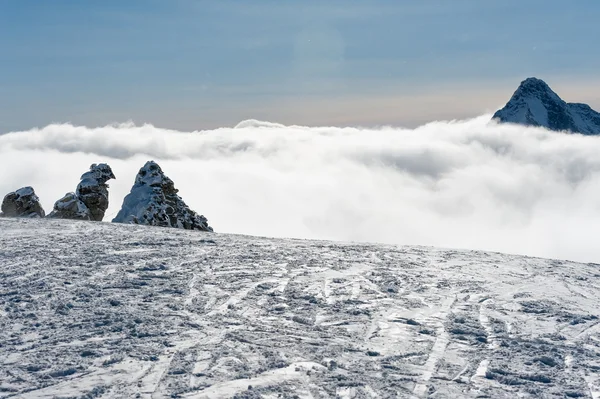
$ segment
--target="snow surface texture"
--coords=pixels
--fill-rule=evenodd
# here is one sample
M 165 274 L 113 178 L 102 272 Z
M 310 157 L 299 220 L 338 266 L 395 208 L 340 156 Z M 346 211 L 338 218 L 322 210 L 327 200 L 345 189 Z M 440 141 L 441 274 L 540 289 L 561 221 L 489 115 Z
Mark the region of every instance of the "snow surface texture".
M 534 78 L 529 78 L 523 81 L 504 108 L 496 112 L 493 118 L 503 122 L 515 123 L 532 126 L 540 126 L 559 131 L 568 131 L 593 135 L 600 134 L 600 114 L 585 104 L 573 103 L 566 103 L 542 80 Z
M 2 201 L 0 217 L 15 217 L 38 218 L 45 216 L 45 212 L 41 205 L 38 197 L 32 187 L 28 186 L 19 189 L 6 195 Z
M 53 211 L 47 216 L 50 218 L 102 221 L 109 203 L 108 198 L 108 186 L 107 181 L 115 177 L 109 165 L 103 163 L 99 164 L 92 164 L 89 171 L 85 173 L 81 176 L 81 180 L 77 187 L 76 193 L 68 193 L 54 204 Z
M 191 230 L 213 231 L 205 217 L 197 214 L 187 206 L 183 200 L 177 195 L 178 191 L 174 186 L 174 182 L 164 174 L 159 165 L 153 161 L 148 161 L 140 170 L 136 176 L 135 183 L 130 192 L 124 199 L 122 208 L 112 222 L 117 223 L 129 223 L 156 226 L 180 228 Z
M 531 258 L 496 253 L 284 239 L 272 239 L 124 225 L 41 219 L 0 219 L 0 397 L 31 398 L 169 398 L 270 398 L 287 397 L 310 398 L 531 398 L 600 398 L 600 265 Z

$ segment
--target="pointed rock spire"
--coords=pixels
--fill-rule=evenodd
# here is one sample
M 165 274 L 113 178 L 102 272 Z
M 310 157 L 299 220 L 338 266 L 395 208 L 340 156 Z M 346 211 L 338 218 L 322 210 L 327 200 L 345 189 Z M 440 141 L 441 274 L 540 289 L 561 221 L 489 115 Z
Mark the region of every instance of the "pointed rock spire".
M 205 231 L 213 231 L 204 216 L 199 215 L 188 207 L 182 199 L 177 195 L 178 191 L 174 186 L 173 181 L 165 175 L 159 165 L 153 161 L 148 161 L 139 171 L 131 191 L 125 198 L 121 209 L 112 222 L 119 223 L 127 223 L 178 228 Z

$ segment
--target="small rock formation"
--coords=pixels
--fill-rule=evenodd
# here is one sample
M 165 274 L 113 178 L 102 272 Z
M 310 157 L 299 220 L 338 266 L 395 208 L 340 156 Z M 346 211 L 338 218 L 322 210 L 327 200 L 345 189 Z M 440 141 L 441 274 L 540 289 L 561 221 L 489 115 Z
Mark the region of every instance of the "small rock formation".
M 106 210 L 108 207 L 108 186 L 107 181 L 115 177 L 109 165 L 104 164 L 92 164 L 89 171 L 83 174 L 75 192 L 68 193 L 54 204 L 53 211 L 47 216 L 51 218 L 72 219 L 98 221 L 102 221 Z
M 111 179 L 116 179 L 110 167 L 106 164 L 93 164 L 88 172 L 84 173 L 81 177 L 81 181 L 77 187 L 77 197 L 83 202 L 90 212 L 90 219 L 94 221 L 102 221 L 106 210 L 109 204 L 108 197 L 108 186 L 106 182 Z
M 66 193 L 64 197 L 55 202 L 52 212 L 48 216 L 48 218 L 70 219 L 85 220 L 91 220 L 89 209 L 85 205 L 74 192 Z
M 3 200 L 1 207 L 0 217 L 13 217 L 36 218 L 44 218 L 45 213 L 33 188 L 29 186 L 19 189 L 6 195 Z
M 135 179 L 135 183 L 130 192 L 125 198 L 121 209 L 112 222 L 117 223 L 126 223 L 177 228 L 206 231 L 214 231 L 209 225 L 205 217 L 191 210 L 177 194 L 178 190 L 174 186 L 173 181 L 165 175 L 159 165 L 153 161 L 148 161 L 139 171 Z
M 600 134 L 600 114 L 585 104 L 575 103 L 566 103 L 542 80 L 535 78 L 528 78 L 522 82 L 505 107 L 495 113 L 493 119 L 503 123 L 512 123 L 530 126 L 539 126 L 558 131 L 567 131 L 590 135 Z

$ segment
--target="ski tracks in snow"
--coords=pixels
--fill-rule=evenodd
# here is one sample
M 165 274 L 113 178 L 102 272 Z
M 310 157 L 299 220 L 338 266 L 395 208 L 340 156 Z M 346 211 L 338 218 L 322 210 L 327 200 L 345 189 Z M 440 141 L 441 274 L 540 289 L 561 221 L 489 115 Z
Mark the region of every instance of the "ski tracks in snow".
M 490 253 L 364 244 L 258 238 L 95 223 L 74 223 L 56 220 L 27 221 L 0 219 L 0 302 L 0 398 L 96 397 L 101 398 L 231 397 L 236 394 L 248 397 L 356 398 L 421 397 L 526 397 L 535 391 L 541 396 L 599 398 L 600 295 L 598 266 Z M 19 230 L 18 241 L 10 229 Z
M 445 328 L 445 322 L 448 314 L 456 301 L 455 295 L 449 295 L 442 303 L 438 311 L 430 317 L 435 320 L 436 330 L 436 338 L 423 369 L 422 374 L 415 386 L 413 391 L 416 396 L 423 397 L 427 394 L 428 384 L 436 369 L 438 363 L 444 356 L 445 351 L 449 341 L 449 335 Z

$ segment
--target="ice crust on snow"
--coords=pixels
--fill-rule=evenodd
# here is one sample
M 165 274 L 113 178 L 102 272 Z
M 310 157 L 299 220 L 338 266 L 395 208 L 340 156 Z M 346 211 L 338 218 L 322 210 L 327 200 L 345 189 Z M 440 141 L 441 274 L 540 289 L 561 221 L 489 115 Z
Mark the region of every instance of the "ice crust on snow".
M 32 187 L 26 186 L 7 194 L 3 200 L 0 209 L 0 217 L 15 217 L 38 218 L 45 216 L 45 212 L 41 205 L 39 198 Z
M 178 191 L 174 186 L 174 182 L 164 174 L 159 165 L 153 161 L 148 161 L 139 171 L 131 191 L 125 198 L 121 209 L 112 222 L 117 223 L 126 223 L 178 228 L 192 230 L 213 231 L 204 215 L 199 215 L 188 207 L 181 197 L 177 195 Z
M 0 227 L 0 397 L 37 398 L 74 397 L 101 398 L 271 398 L 296 396 L 303 398 L 482 398 L 597 398 L 600 393 L 600 274 L 597 265 L 476 251 L 464 251 L 417 247 L 249 237 L 115 224 L 3 218 Z
M 573 103 L 567 103 L 563 100 L 542 80 L 535 78 L 528 78 L 522 82 L 505 107 L 495 113 L 493 119 L 506 123 L 513 123 L 531 126 L 540 126 L 557 131 L 565 131 L 593 135 L 600 134 L 600 114 L 585 104 Z
M 75 192 L 68 193 L 54 204 L 53 211 L 47 216 L 51 218 L 88 220 L 95 221 L 102 221 L 109 202 L 108 184 L 105 183 L 115 177 L 109 165 L 103 163 L 99 164 L 92 164 L 89 171 L 83 174 Z

